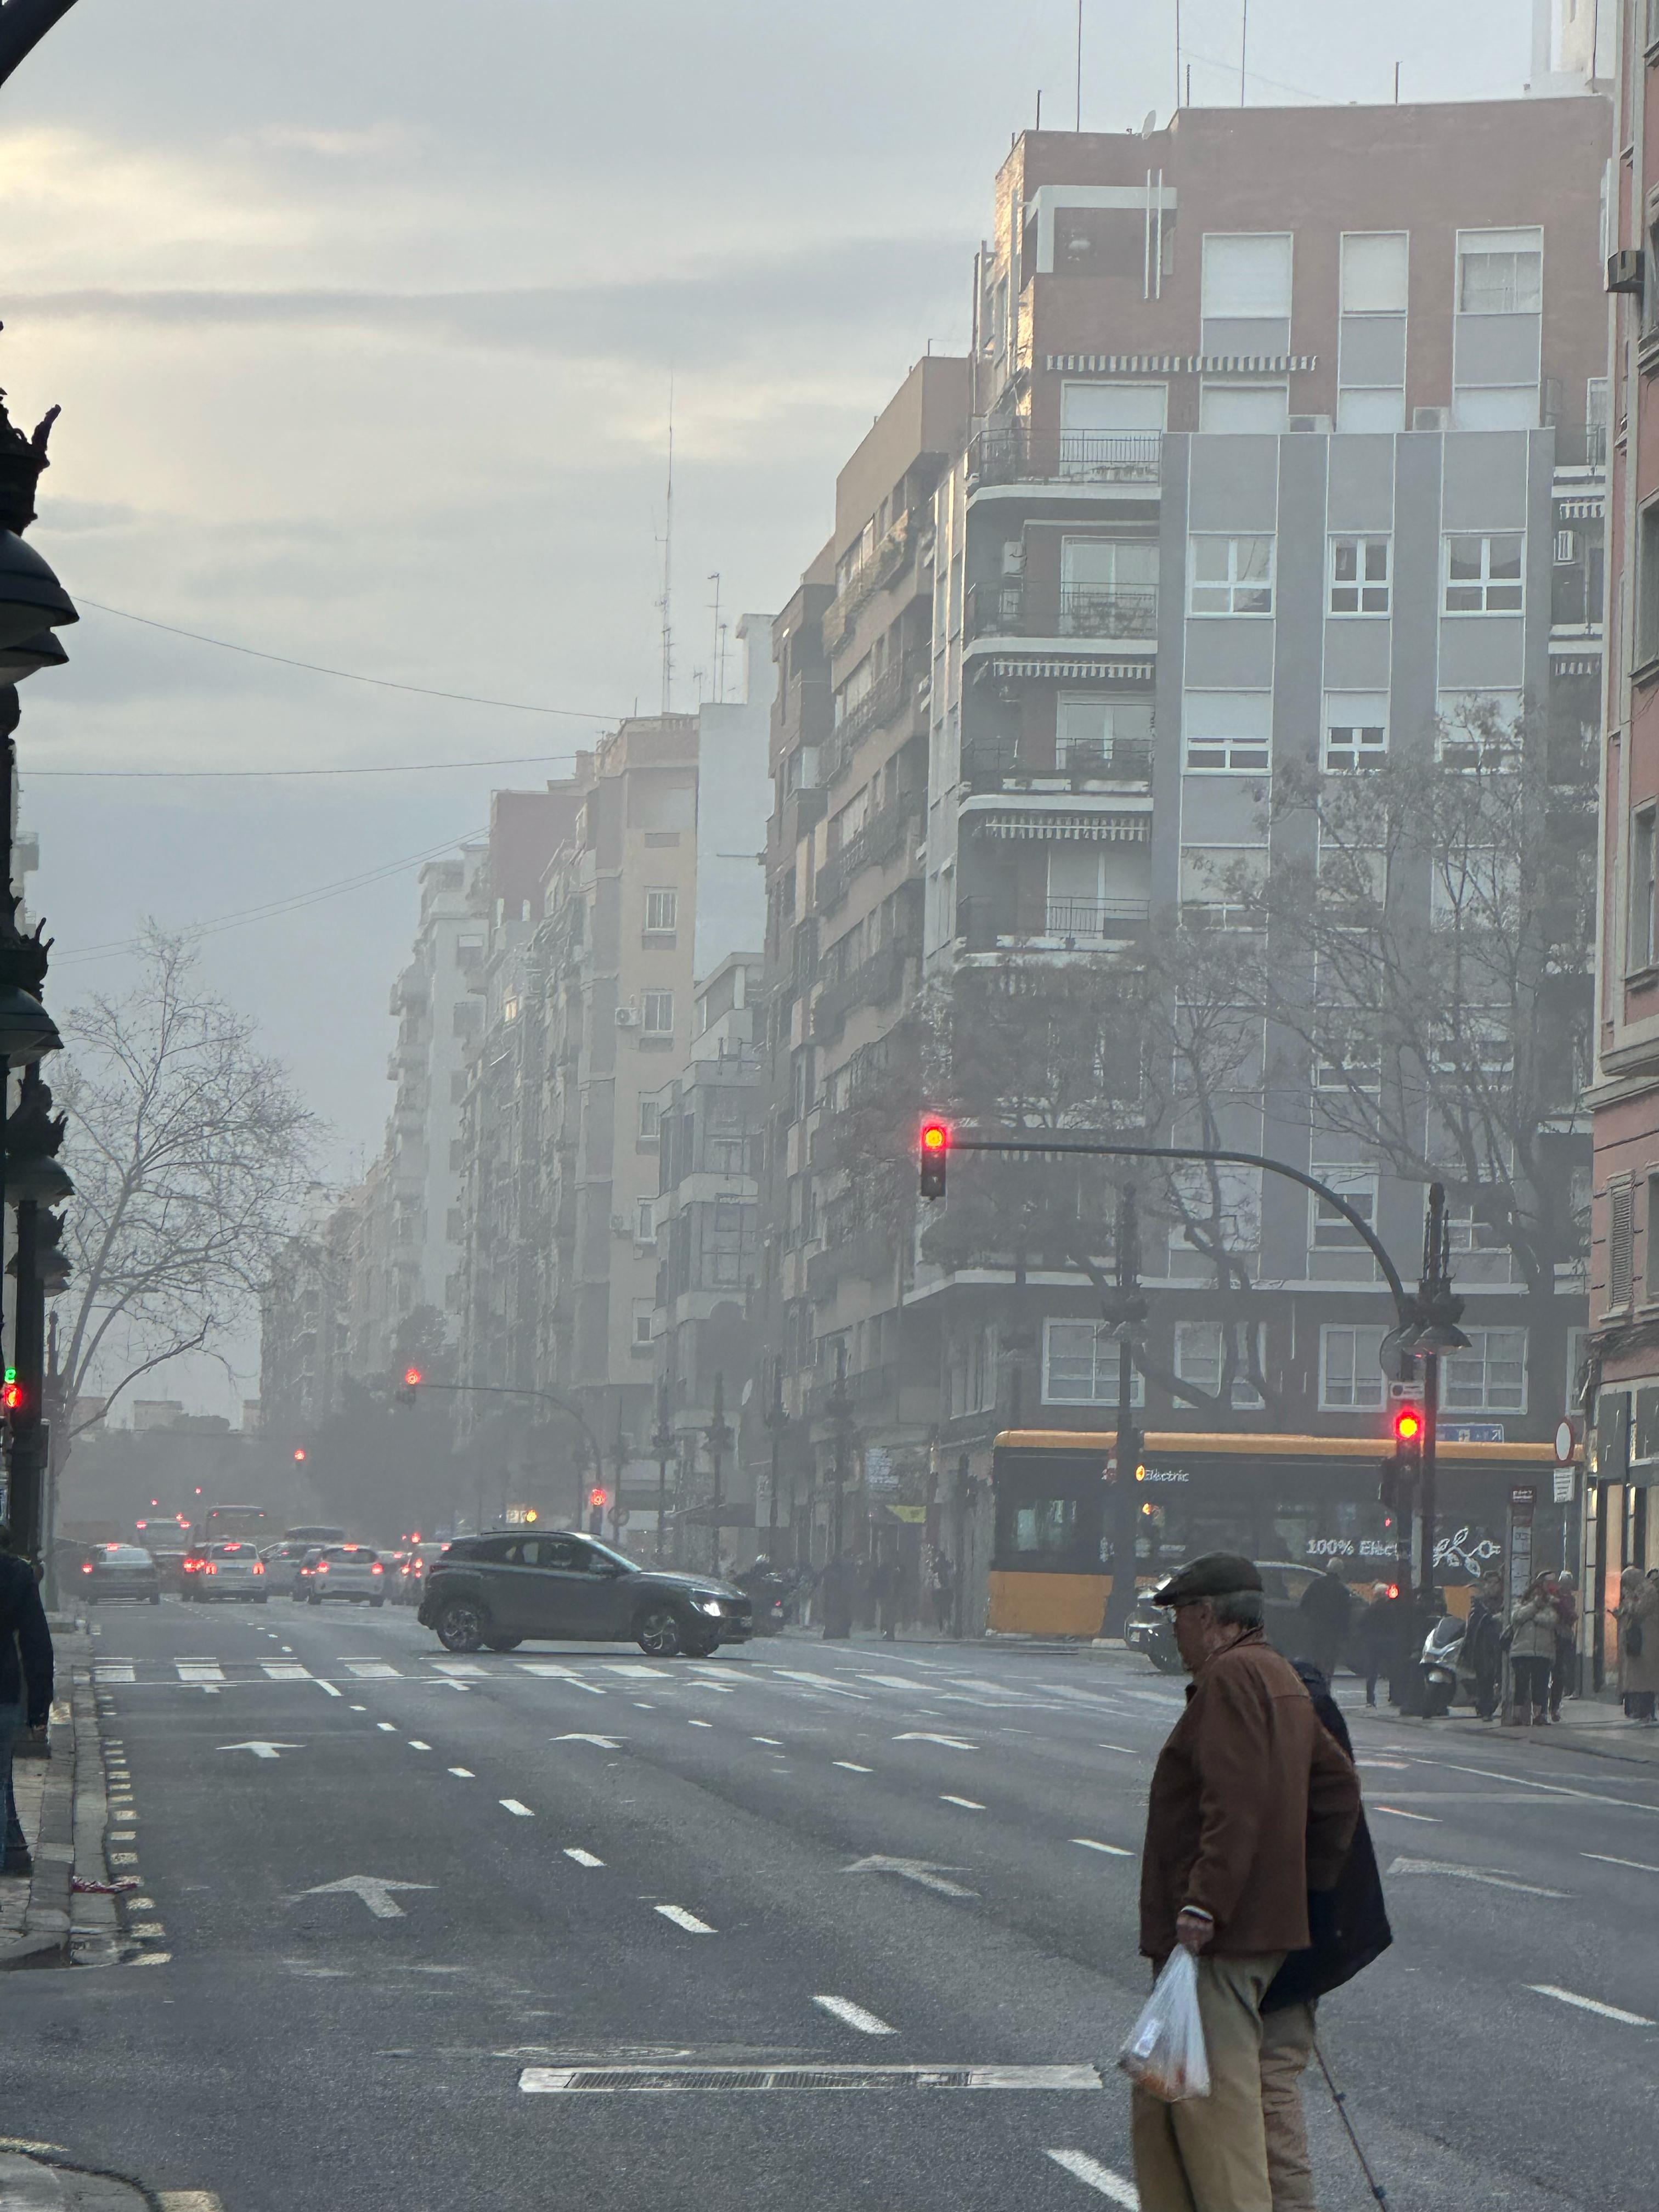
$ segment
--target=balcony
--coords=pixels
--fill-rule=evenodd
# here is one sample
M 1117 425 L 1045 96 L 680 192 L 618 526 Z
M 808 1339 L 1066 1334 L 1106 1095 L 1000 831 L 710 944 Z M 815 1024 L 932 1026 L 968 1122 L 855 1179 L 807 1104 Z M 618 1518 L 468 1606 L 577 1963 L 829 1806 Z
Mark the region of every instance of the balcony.
M 855 749 L 870 732 L 897 719 L 904 708 L 914 672 L 907 659 L 890 668 L 851 708 L 848 709 L 820 750 L 819 777 L 822 785 L 832 785 L 849 765 Z
M 957 933 L 967 952 L 1067 952 L 1077 950 L 1119 951 L 1139 941 L 1151 917 L 1148 899 L 1124 898 L 1101 901 L 1049 900 L 1040 909 L 1023 910 L 1008 896 L 981 896 L 960 898 L 957 910 Z
M 1111 743 L 1072 744 L 1054 765 L 1035 763 L 1023 757 L 1018 745 L 976 744 L 964 749 L 962 765 L 963 781 L 973 795 L 1023 791 L 1078 793 L 1101 790 L 1150 794 L 1152 777 L 1152 747 L 1150 740 L 1119 739 Z
M 970 443 L 968 464 L 969 488 L 1033 483 L 1126 489 L 1139 495 L 1161 484 L 1162 433 L 1090 430 L 1035 430 L 1023 424 L 981 431 Z
M 847 1397 L 855 1419 L 889 1406 L 896 1395 L 898 1369 L 891 1364 L 851 1371 L 846 1377 Z M 826 1420 L 831 1418 L 835 1382 L 833 1376 L 813 1379 L 806 1393 L 805 1413 L 811 1420 Z
M 860 1006 L 886 1004 L 896 997 L 902 988 L 906 957 L 921 948 L 907 938 L 893 939 L 845 977 L 820 991 L 812 1006 L 812 1035 L 820 1043 L 838 1036 L 848 1014 Z
M 842 1281 L 849 1277 L 872 1284 L 892 1278 L 896 1247 L 893 1231 L 882 1224 L 872 1224 L 854 1232 L 850 1237 L 811 1255 L 807 1261 L 806 1283 L 808 1297 L 817 1304 L 831 1299 Z
M 1029 593 L 1021 583 L 1003 583 L 971 588 L 968 597 L 967 634 L 971 640 L 988 636 L 1148 642 L 1157 639 L 1158 592 L 1156 586 L 1109 586 L 1088 584 L 1061 584 L 1056 594 Z
M 852 881 L 866 868 L 884 866 L 906 851 L 914 842 L 920 827 L 918 799 L 907 795 L 876 813 L 828 860 L 816 879 L 815 904 L 819 912 L 830 912 L 842 901 Z
M 895 520 L 884 536 L 852 572 L 824 616 L 823 635 L 830 650 L 844 641 L 858 614 L 872 593 L 894 580 L 906 564 L 912 546 L 912 518 L 908 511 Z

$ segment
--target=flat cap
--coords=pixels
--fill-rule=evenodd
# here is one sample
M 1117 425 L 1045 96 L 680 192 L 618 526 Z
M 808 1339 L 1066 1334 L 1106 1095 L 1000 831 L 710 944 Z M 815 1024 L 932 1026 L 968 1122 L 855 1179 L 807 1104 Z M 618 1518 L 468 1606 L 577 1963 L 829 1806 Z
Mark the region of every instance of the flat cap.
M 1180 1569 L 1152 1594 L 1152 1602 L 1159 1606 L 1173 1606 L 1188 1600 L 1220 1596 L 1246 1591 L 1261 1592 L 1263 1585 L 1256 1564 L 1243 1556 L 1218 1553 L 1203 1555 Z

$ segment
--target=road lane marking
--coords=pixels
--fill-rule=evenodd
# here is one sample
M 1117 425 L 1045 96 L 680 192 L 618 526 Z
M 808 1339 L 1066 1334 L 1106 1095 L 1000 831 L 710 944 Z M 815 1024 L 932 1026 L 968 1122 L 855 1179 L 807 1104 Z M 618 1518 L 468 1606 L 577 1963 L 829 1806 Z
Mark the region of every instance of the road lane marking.
M 1628 2025 L 1648 2027 L 1659 2024 L 1653 2020 L 1583 1996 L 1555 1985 L 1541 1984 L 1527 1984 L 1530 1990 L 1580 2009 Z
M 1100 2091 L 1103 2086 L 1097 2069 L 1088 2065 L 844 2065 L 815 2064 L 748 2068 L 664 2065 L 527 2067 L 520 2073 L 520 2093 L 550 2094 L 689 2092 L 732 2092 L 907 2088 Z
M 161 2192 L 157 2200 L 163 2212 L 222 2212 L 222 2201 L 217 2195 L 209 2191 L 183 2191 Z
M 653 1702 L 635 1699 L 631 1701 L 636 1709 L 652 1711 L 657 1709 Z
M 1373 1813 L 1388 1814 L 1411 1820 L 1437 1825 L 1441 1824 L 1434 1816 L 1413 1812 L 1393 1805 L 1376 1803 L 1371 1808 Z
M 981 1802 L 947 1793 L 941 1793 L 940 1802 L 954 1805 L 964 1809 L 982 1810 L 987 1808 Z
M 355 1713 L 366 1713 L 367 1706 L 354 1703 L 349 1705 L 349 1710 Z
M 1358 1768 L 1365 1770 L 1376 1769 L 1407 1770 L 1413 1762 L 1403 1759 L 1373 1757 L 1357 1758 L 1355 1764 Z
M 1396 1856 L 1386 1870 L 1391 1875 L 1434 1874 L 1512 1891 L 1555 1899 L 1565 1899 L 1571 1893 L 1526 1882 L 1497 1870 L 1488 1870 L 1459 1863 Z
M 579 1847 L 565 1847 L 562 1854 L 584 1869 L 596 1869 L 603 1867 L 605 1863 L 602 1859 Z
M 832 1762 L 835 1766 L 860 1774 L 869 1774 L 874 1771 L 869 1766 L 843 1759 L 838 1759 Z
M 938 1893 L 958 1899 L 973 1898 L 978 1893 L 944 1878 L 946 1873 L 958 1869 L 941 1868 L 938 1863 L 884 1855 L 873 1855 L 857 1861 L 842 1870 L 844 1874 L 891 1873 Z
M 269 1678 L 275 1680 L 295 1680 L 310 1679 L 310 1670 L 300 1662 L 278 1660 L 260 1662 L 262 1671 Z
M 222 1752 L 250 1751 L 258 1759 L 264 1761 L 276 1761 L 282 1752 L 296 1750 L 305 1747 L 296 1744 L 260 1740 L 246 1741 L 216 1747 Z
M 422 1752 L 428 1752 L 433 1748 L 429 1743 L 418 1740 L 410 1739 L 408 1742 L 408 1747 Z
M 1128 1858 L 1135 1856 L 1131 1850 L 1098 1840 L 1080 1837 L 1074 1837 L 1070 1839 L 1074 1844 L 1097 1852 Z
M 532 1809 L 515 1798 L 503 1798 L 498 1801 L 502 1808 L 516 1816 L 522 1817 L 534 1817 Z
M 611 1736 L 588 1733 L 569 1733 L 550 1739 L 550 1742 L 577 1741 L 611 1750 L 620 1748 L 620 1740 Z
M 473 1771 L 468 1770 L 462 1766 L 451 1766 L 447 1770 L 451 1775 L 459 1778 L 476 1778 Z
M 1528 1791 L 1607 1805 L 1648 1814 L 1659 1813 L 1659 1805 L 1645 1803 L 1637 1799 L 1621 1798 L 1566 1785 L 1530 1779 L 1517 1774 L 1478 1768 L 1462 1764 L 1437 1759 L 1431 1762 L 1449 1771 L 1506 1782 Z
M 775 1739 L 761 1735 L 756 1735 L 750 1738 L 753 1741 L 775 1747 L 783 1747 L 783 1740 Z
M 175 1661 L 176 1672 L 180 1681 L 188 1684 L 222 1683 L 225 1679 L 218 1659 L 209 1661 Z
M 701 1935 L 711 1935 L 715 1932 L 713 1928 L 684 1909 L 677 1905 L 659 1904 L 654 1908 L 656 1912 L 686 1932 Z
M 335 1698 L 339 1698 L 343 1694 L 336 1686 L 320 1679 L 317 1679 L 317 1686 L 325 1693 Z
M 367 1661 L 346 1660 L 341 1662 L 351 1674 L 360 1679 L 401 1679 L 399 1669 L 383 1661 Z
M 896 2031 L 880 2018 L 851 2001 L 834 1995 L 819 1993 L 813 1996 L 812 2002 L 858 2032 L 874 2036 L 893 2035 Z
M 1659 1866 L 1608 1855 L 1586 1851 L 1580 1854 L 1586 1858 L 1630 1869 L 1659 1875 Z
M 396 1733 L 396 1724 L 386 1721 L 379 1721 L 375 1724 L 378 1730 Z
M 1099 1743 L 1094 1747 L 1133 1757 L 1144 1755 L 1131 1747 L 1107 1743 Z
M 704 1729 L 713 1729 L 714 1723 L 697 1718 L 690 1718 L 687 1724 L 690 1726 Z
M 1050 2148 L 1045 2155 L 1085 2185 L 1128 2212 L 1139 2212 L 1140 2200 L 1134 2184 L 1079 2150 Z
M 926 1732 L 904 1732 L 892 1738 L 895 1742 L 911 1741 L 928 1743 L 960 1751 L 972 1752 L 978 1749 L 979 1746 L 970 1741 L 939 1734 Z

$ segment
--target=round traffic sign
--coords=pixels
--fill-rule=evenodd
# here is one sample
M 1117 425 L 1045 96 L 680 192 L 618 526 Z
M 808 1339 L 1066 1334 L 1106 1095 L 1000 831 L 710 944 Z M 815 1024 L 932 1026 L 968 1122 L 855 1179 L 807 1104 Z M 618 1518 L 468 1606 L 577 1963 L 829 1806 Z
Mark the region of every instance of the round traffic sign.
M 1555 1452 L 1557 1462 L 1562 1465 L 1569 1464 L 1574 1460 L 1576 1450 L 1576 1438 L 1571 1421 L 1565 1417 L 1559 1422 L 1555 1436 Z

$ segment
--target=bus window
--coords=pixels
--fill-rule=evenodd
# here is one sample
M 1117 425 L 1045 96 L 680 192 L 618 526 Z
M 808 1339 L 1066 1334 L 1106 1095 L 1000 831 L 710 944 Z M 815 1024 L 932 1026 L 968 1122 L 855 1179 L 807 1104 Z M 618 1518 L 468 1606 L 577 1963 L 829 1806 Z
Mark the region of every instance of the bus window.
M 1047 1498 L 1018 1507 L 1014 1517 L 1014 1552 L 1020 1554 L 1061 1553 L 1070 1548 L 1075 1538 L 1078 1500 L 1063 1498 Z

